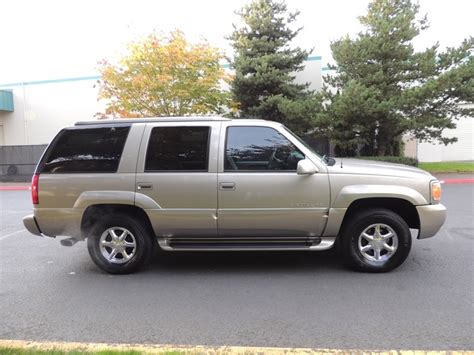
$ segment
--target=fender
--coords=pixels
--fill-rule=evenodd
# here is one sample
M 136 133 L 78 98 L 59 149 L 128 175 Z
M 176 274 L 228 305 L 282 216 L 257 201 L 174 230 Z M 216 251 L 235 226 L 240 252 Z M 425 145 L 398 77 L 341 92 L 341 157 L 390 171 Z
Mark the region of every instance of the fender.
M 392 185 L 348 185 L 341 189 L 337 195 L 331 207 L 334 208 L 348 208 L 353 201 L 368 198 L 396 198 L 406 200 L 415 206 L 420 205 L 426 205 L 430 203 L 417 191 L 409 187 Z
M 423 196 L 417 191 L 408 187 L 391 185 L 351 185 L 343 187 L 336 197 L 333 204 L 328 212 L 328 219 L 323 236 L 333 236 L 338 234 L 348 208 L 354 201 L 369 198 L 393 198 L 402 199 L 409 202 L 415 206 L 429 204 Z
M 141 193 L 135 193 L 135 205 L 145 210 L 150 209 L 162 209 L 160 205 L 153 199 L 148 196 Z
M 143 194 L 130 191 L 87 191 L 80 194 L 72 208 L 79 209 L 84 209 L 92 205 L 103 204 L 121 204 L 134 205 L 143 209 L 161 209 L 161 207 L 151 198 Z

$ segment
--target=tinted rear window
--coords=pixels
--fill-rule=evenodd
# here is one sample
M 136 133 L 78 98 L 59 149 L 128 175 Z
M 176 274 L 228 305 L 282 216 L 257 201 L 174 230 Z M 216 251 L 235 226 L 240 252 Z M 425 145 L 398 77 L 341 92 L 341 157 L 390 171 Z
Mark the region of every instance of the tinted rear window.
M 130 127 L 117 127 L 77 129 L 70 129 L 60 132 L 58 136 L 53 142 L 43 161 L 40 166 L 41 173 L 111 173 L 116 172 Z
M 145 167 L 145 172 L 162 171 L 208 171 L 208 153 L 209 135 L 210 127 L 154 127 L 151 133 L 147 153 Z

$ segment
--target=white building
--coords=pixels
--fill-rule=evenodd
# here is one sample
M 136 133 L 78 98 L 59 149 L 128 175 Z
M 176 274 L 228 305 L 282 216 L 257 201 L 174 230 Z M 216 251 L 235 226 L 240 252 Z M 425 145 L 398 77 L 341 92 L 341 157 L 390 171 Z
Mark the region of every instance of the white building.
M 474 121 L 472 117 L 465 117 L 460 119 L 456 123 L 456 129 L 448 129 L 443 132 L 443 136 L 450 138 L 455 137 L 457 138 L 457 142 L 449 145 L 424 143 L 417 144 L 417 158 L 423 162 L 457 161 L 474 161 Z M 473 107 L 474 105 L 469 105 Z
M 0 84 L 0 90 L 10 90 L 13 101 L 13 110 L 2 111 L 0 106 L 0 145 L 30 145 L 47 144 L 61 128 L 72 125 L 76 121 L 94 119 L 94 115 L 103 109 L 103 105 L 97 101 L 98 88 L 93 87 L 99 77 L 87 77 L 56 79 L 21 83 Z

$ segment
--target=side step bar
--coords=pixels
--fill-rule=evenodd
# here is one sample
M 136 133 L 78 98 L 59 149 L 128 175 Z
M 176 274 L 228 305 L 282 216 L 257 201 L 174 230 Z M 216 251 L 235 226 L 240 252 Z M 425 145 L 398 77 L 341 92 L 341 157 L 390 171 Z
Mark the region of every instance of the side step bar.
M 313 251 L 330 249 L 335 244 L 336 237 L 293 238 L 202 238 L 170 238 L 158 237 L 159 246 L 164 250 L 171 251 L 259 251 L 300 250 Z

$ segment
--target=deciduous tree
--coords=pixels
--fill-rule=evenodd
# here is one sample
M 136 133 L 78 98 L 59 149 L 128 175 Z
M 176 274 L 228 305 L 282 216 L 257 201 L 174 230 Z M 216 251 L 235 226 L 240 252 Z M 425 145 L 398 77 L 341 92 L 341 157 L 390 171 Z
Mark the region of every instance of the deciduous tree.
M 223 83 L 229 79 L 219 62 L 223 57 L 220 51 L 206 43 L 192 44 L 187 41 L 182 32 L 174 31 L 168 36 L 152 34 L 140 41 L 130 44 L 129 53 L 116 64 L 104 60 L 100 66 L 101 78 L 99 82 L 99 98 L 108 100 L 105 116 L 128 117 L 174 116 L 220 113 L 230 102 L 230 94 L 223 89 Z

